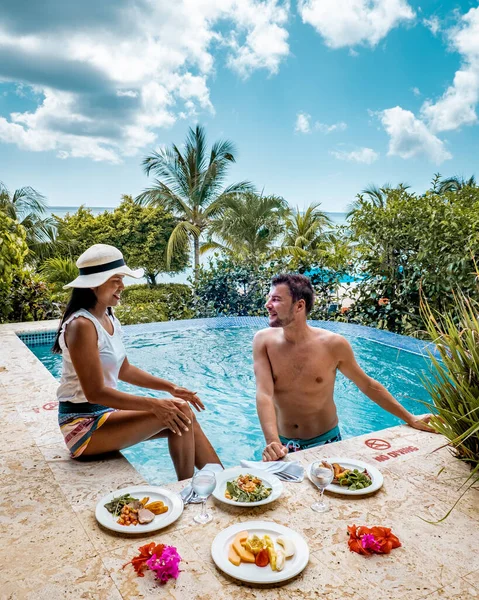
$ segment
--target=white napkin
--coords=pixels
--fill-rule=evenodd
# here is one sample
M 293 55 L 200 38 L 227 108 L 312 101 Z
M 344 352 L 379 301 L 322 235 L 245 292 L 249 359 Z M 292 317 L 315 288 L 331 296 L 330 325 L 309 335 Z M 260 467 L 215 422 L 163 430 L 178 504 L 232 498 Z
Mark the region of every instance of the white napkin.
M 293 461 L 289 462 L 281 461 L 269 461 L 271 462 L 255 461 L 241 460 L 240 464 L 242 467 L 260 470 L 275 474 L 278 478 L 288 482 L 302 482 L 304 478 L 304 467 L 299 462 Z
M 215 463 L 207 463 L 200 471 L 206 470 L 215 472 L 219 472 L 223 470 L 222 465 Z M 181 490 L 180 495 L 184 501 L 191 495 L 192 489 L 191 483 L 189 483 Z M 198 503 L 202 501 L 193 491 L 193 497 L 188 500 L 188 503 Z

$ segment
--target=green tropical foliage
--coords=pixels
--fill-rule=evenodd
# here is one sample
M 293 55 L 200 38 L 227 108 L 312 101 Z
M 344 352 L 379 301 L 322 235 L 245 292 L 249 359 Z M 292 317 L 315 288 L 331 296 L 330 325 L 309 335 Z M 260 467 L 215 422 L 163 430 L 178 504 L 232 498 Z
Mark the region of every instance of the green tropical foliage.
M 58 241 L 68 241 L 76 257 L 92 245 L 96 243 L 112 244 L 122 251 L 126 261 L 131 268 L 145 268 L 145 275 L 149 283 L 155 284 L 159 274 L 163 272 L 180 272 L 187 266 L 188 258 L 186 250 L 178 249 L 168 264 L 166 256 L 168 241 L 178 221 L 162 207 L 143 207 L 133 201 L 132 196 L 124 195 L 119 206 L 110 212 L 106 211 L 94 217 L 90 209 L 82 207 L 75 213 L 58 220 Z
M 465 179 L 462 177 L 455 176 L 443 179 L 440 183 L 438 187 L 438 193 L 443 194 L 449 192 L 456 192 L 461 190 L 467 187 L 475 188 L 477 185 L 474 174 L 469 179 Z
M 74 261 L 70 258 L 57 257 L 53 257 L 44 261 L 41 267 L 40 272 L 47 282 L 51 283 L 55 291 L 60 291 L 63 287 L 65 285 L 76 278 L 79 272 Z
M 230 197 L 225 200 L 222 215 L 212 221 L 208 229 L 210 239 L 201 246 L 200 250 L 201 254 L 208 250 L 215 249 L 220 250 L 231 256 L 236 256 L 240 258 L 258 260 L 259 256 L 270 251 L 282 230 L 281 220 L 287 208 L 287 204 L 284 199 L 276 196 L 263 196 L 250 192 Z
M 192 308 L 192 289 L 186 284 L 159 284 L 154 286 L 140 285 L 127 286 L 122 293 L 121 305 L 115 309 L 117 316 L 123 324 L 131 324 L 193 318 L 194 314 Z
M 8 320 L 13 309 L 10 292 L 14 278 L 21 272 L 28 249 L 26 242 L 26 232 L 22 225 L 4 213 L 0 211 L 0 322 L 4 322 Z
M 26 239 L 29 250 L 27 259 L 31 262 L 41 258 L 50 251 L 53 242 L 55 238 L 55 220 L 45 215 L 47 203 L 44 196 L 29 186 L 17 189 L 12 195 L 4 183 L 0 182 L 0 211 L 12 219 L 18 222 L 24 227 L 26 234 Z
M 61 313 L 61 307 L 54 300 L 52 296 L 52 291 L 50 287 L 41 276 L 33 272 L 29 269 L 24 269 L 15 275 L 11 287 L 3 300 L 12 308 L 8 315 L 8 320 L 12 322 L 19 322 L 48 320 L 60 317 Z
M 360 210 L 363 205 L 371 205 L 378 208 L 385 208 L 390 194 L 393 190 L 397 190 L 399 192 L 406 191 L 410 186 L 400 182 L 394 189 L 388 182 L 380 188 L 373 184 L 370 185 L 363 190 L 356 196 L 356 200 L 350 205 L 347 214 L 347 219 L 354 215 L 355 211 Z
M 321 249 L 325 249 L 331 240 L 330 231 L 332 227 L 332 223 L 328 216 L 324 212 L 320 210 L 320 203 L 314 203 L 307 207 L 304 213 L 297 208 L 294 210 L 290 210 L 286 213 L 284 221 L 284 228 L 285 234 L 281 246 L 282 255 L 288 255 L 295 258 L 306 258 L 310 252 L 316 252 Z
M 479 303 L 465 296 L 462 292 L 454 294 L 455 305 L 451 312 L 442 314 L 432 311 L 428 303 L 422 303 L 423 317 L 430 337 L 434 342 L 437 353 L 428 352 L 434 368 L 428 377 L 423 378 L 423 382 L 431 398 L 431 407 L 435 414 L 432 423 L 434 428 L 447 438 L 457 457 L 471 466 L 472 473 L 465 483 L 463 494 L 471 486 L 479 481 Z
M 420 290 L 434 311 L 447 312 L 454 304 L 453 291 L 460 287 L 466 295 L 474 298 L 477 294 L 472 256 L 479 255 L 479 188 L 474 189 L 467 187 L 455 192 L 451 192 L 441 195 L 430 191 L 423 195 L 417 195 L 398 188 L 390 190 L 384 207 L 364 202 L 351 216 L 349 224 L 351 239 L 356 245 L 357 258 L 356 269 L 365 279 L 359 283 L 354 296 L 355 301 L 348 314 L 349 319 L 356 322 L 407 334 L 417 334 L 426 328 L 420 313 Z
M 225 140 L 215 142 L 208 153 L 204 127 L 199 126 L 189 130 L 183 152 L 175 144 L 170 148 L 164 148 L 146 157 L 143 162 L 146 175 L 154 174 L 156 178 L 153 185 L 136 198 L 139 204 L 160 207 L 173 213 L 179 220 L 170 235 L 167 248 L 167 266 L 177 253 L 191 247 L 189 241 L 193 241 L 195 273 L 199 270 L 200 239 L 209 227 L 211 222 L 223 213 L 226 201 L 244 192 L 254 191 L 253 185 L 245 181 L 224 187 L 228 168 L 235 160 L 236 151 L 232 142 Z

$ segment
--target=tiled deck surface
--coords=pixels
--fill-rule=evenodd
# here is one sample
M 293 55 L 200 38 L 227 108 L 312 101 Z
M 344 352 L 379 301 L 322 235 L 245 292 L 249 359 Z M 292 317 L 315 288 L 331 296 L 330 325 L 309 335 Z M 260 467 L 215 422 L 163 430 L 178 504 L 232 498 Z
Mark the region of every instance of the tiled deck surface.
M 459 494 L 458 490 L 469 469 L 451 457 L 447 449 L 432 452 L 444 442 L 443 438 L 401 426 L 293 455 L 305 464 L 318 457 L 343 455 L 373 462 L 384 474 L 384 487 L 375 494 L 361 499 L 329 496 L 331 510 L 324 514 L 314 513 L 309 507 L 318 494 L 309 482 L 285 484 L 285 493 L 273 504 L 245 511 L 209 500 L 214 519 L 206 526 L 197 526 L 191 519 L 198 507 L 189 505 L 175 524 L 151 536 L 121 537 L 98 528 L 93 514 L 96 503 L 105 493 L 144 481 L 122 456 L 104 461 L 80 463 L 70 460 L 58 428 L 55 404 L 56 381 L 16 336 L 15 331 L 52 330 L 52 322 L 0 326 L 0 413 L 2 433 L 0 440 L 0 600 L 21 599 L 41 600 L 72 599 L 112 600 L 146 598 L 217 600 L 284 599 L 420 599 L 479 600 L 479 490 L 469 490 L 446 521 L 436 525 L 425 522 L 442 518 Z M 307 539 L 312 556 L 303 574 L 279 587 L 256 587 L 239 584 L 216 569 L 210 557 L 210 544 L 217 533 L 232 523 L 254 519 L 270 520 L 292 527 Z M 132 568 L 121 566 L 133 556 L 139 546 L 151 540 L 175 545 L 183 557 L 181 578 L 160 587 L 151 577 L 137 578 Z M 387 556 L 362 557 L 348 551 L 346 526 L 354 523 L 390 526 L 404 545 Z M 383 451 L 368 447 L 364 441 L 373 438 L 385 440 L 391 447 Z M 177 482 L 166 487 L 179 491 L 185 484 Z M 403 455 L 395 452 L 406 447 L 418 448 Z M 389 458 L 381 463 L 374 459 L 383 452 Z

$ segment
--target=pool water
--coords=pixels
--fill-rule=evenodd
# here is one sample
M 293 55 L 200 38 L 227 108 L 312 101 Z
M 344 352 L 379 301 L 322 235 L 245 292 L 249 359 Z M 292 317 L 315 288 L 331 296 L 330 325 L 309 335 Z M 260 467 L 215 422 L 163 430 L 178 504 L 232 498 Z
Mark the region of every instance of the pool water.
M 252 338 L 259 327 L 249 326 L 208 329 L 190 329 L 139 333 L 125 329 L 125 344 L 130 362 L 154 374 L 197 392 L 207 409 L 199 415 L 199 421 L 226 467 L 239 464 L 240 459 L 260 460 L 264 443 L 255 405 L 255 386 L 252 357 Z M 420 380 L 420 374 L 428 372 L 428 361 L 419 355 L 359 337 L 349 337 L 359 365 L 370 375 L 381 383 L 412 413 L 419 414 L 426 412 L 422 401 L 428 401 L 428 396 Z M 361 393 L 355 385 L 338 372 L 335 388 L 335 397 L 343 439 L 397 425 L 402 421 L 383 410 Z M 160 439 L 141 443 L 122 452 L 125 456 L 150 484 L 159 485 L 176 479 L 166 440 Z M 61 373 L 61 356 L 51 354 L 49 346 L 33 346 L 31 350 L 57 379 Z M 162 393 L 145 390 L 120 382 L 119 390 L 139 394 L 162 397 Z

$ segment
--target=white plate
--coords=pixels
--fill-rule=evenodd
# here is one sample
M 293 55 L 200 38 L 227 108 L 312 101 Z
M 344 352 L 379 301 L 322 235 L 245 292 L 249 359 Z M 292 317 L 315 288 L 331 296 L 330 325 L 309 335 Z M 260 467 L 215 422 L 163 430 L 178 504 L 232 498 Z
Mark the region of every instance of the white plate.
M 333 493 L 352 496 L 359 496 L 374 493 L 383 486 L 383 477 L 380 471 L 374 466 L 359 460 L 342 457 L 326 457 L 325 460 L 330 464 L 337 463 L 346 468 L 351 469 L 357 469 L 361 471 L 367 470 L 372 480 L 372 485 L 366 488 L 355 490 L 350 490 L 346 487 L 335 484 L 330 484 L 325 490 Z M 311 467 L 310 463 L 307 468 L 307 472 L 308 478 L 312 481 L 310 473 Z
M 276 583 L 288 580 L 301 572 L 309 562 L 309 548 L 304 538 L 292 529 L 270 521 L 250 521 L 232 525 L 221 532 L 215 537 L 211 547 L 212 557 L 217 567 L 227 574 L 241 581 L 260 584 L 267 583 Z M 239 566 L 233 565 L 228 559 L 229 548 L 236 535 L 246 529 L 250 535 L 256 534 L 261 537 L 266 534 L 275 542 L 280 535 L 290 538 L 294 543 L 296 551 L 293 557 L 286 559 L 283 571 L 273 571 L 270 565 L 259 567 L 254 564 L 240 562 Z
M 155 531 L 165 527 L 177 520 L 183 511 L 183 501 L 179 495 L 166 489 L 154 486 L 145 486 L 134 486 L 117 490 L 104 496 L 98 503 L 96 507 L 95 514 L 97 521 L 103 526 L 116 532 L 131 534 L 141 534 Z M 103 506 L 115 498 L 129 493 L 131 496 L 140 500 L 148 496 L 150 500 L 147 502 L 161 501 L 168 507 L 168 511 L 160 515 L 156 515 L 154 519 L 151 523 L 125 526 L 117 523 L 119 517 L 113 515 Z
M 251 507 L 267 504 L 277 499 L 281 494 L 283 490 L 283 484 L 276 476 L 270 473 L 264 472 L 258 469 L 252 469 L 245 467 L 236 467 L 227 469 L 216 474 L 216 486 L 213 495 L 217 500 L 234 506 Z M 250 474 L 256 476 L 262 480 L 265 487 L 272 488 L 271 494 L 263 500 L 255 502 L 238 502 L 225 497 L 226 486 L 227 482 L 235 479 L 240 475 L 245 475 Z

